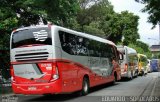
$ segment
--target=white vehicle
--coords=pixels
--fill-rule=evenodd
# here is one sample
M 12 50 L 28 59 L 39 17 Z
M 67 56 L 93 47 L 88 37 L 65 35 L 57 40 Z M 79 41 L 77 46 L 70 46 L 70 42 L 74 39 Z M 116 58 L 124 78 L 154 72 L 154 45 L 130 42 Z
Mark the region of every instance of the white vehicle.
M 148 73 L 152 72 L 151 69 L 151 60 L 149 59 L 147 59 L 148 62 L 147 67 L 147 71 Z
M 123 54 L 123 60 L 121 62 L 121 77 L 133 79 L 131 78 L 138 76 L 138 59 L 136 50 L 132 48 L 125 46 L 117 46 L 118 50 Z
M 42 94 L 40 95 L 52 94 L 71 93 L 76 91 L 80 91 L 82 95 L 88 94 L 89 88 L 98 85 L 110 82 L 114 83 L 117 80 L 121 80 L 121 74 L 120 67 L 118 63 L 119 59 L 119 54 L 117 50 L 116 45 L 112 42 L 108 40 L 102 38 L 87 34 L 75 31 L 62 27 L 54 25 L 42 26 L 37 26 L 21 28 L 13 31 L 11 35 L 10 45 L 11 65 L 12 87 L 14 93 L 19 94 Z

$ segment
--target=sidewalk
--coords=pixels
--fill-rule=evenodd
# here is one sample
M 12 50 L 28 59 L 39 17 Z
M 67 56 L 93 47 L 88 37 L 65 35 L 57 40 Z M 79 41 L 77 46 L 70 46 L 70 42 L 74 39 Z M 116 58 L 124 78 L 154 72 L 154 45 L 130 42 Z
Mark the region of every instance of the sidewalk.
M 152 96 L 160 96 L 160 73 L 159 71 L 158 76 L 155 83 L 153 87 L 153 91 Z

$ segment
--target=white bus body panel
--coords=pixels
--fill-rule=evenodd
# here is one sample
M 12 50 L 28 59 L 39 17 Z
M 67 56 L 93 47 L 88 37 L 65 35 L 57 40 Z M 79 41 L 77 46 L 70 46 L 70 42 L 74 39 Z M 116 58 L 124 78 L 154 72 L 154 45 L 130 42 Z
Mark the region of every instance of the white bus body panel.
M 103 39 L 95 36 L 89 35 L 84 33 L 78 32 L 71 30 L 61 27 L 57 26 L 52 26 L 52 38 L 55 38 L 53 39 L 54 45 L 57 49 L 58 47 L 59 52 L 61 52 L 61 58 L 64 59 L 68 60 L 81 64 L 86 67 L 89 68 L 96 73 L 102 76 L 107 76 L 111 75 L 111 74 L 113 70 L 113 66 L 110 65 L 109 60 L 108 58 L 103 58 L 87 56 L 71 55 L 67 53 L 64 51 L 63 50 L 61 46 L 60 38 L 59 37 L 59 33 L 57 32 L 62 31 L 69 33 L 82 37 L 95 40 L 97 41 L 97 40 L 101 42 L 115 46 L 115 44 L 113 42 L 106 40 Z M 55 53 L 55 58 L 58 58 L 59 57 L 57 51 Z
M 62 31 L 66 32 L 79 36 L 93 40 L 94 40 L 105 43 L 110 45 L 114 46 L 116 45 L 112 42 L 99 37 L 94 36 L 87 34 L 75 31 L 67 29 L 62 27 L 56 26 L 51 26 L 51 27 L 52 45 L 35 46 L 31 47 L 25 47 L 13 48 L 13 50 L 10 46 L 11 50 L 10 49 L 11 57 L 11 62 L 18 62 L 17 57 L 19 60 L 20 61 L 24 60 L 28 60 L 27 63 L 34 63 L 37 61 L 33 62 L 31 61 L 37 58 L 34 58 L 34 56 L 37 57 L 42 58 L 40 57 L 44 55 L 43 54 L 39 54 L 37 53 L 45 53 L 44 56 L 45 56 L 45 60 L 58 59 L 64 59 L 79 63 L 89 68 L 96 73 L 102 76 L 107 76 L 111 75 L 111 74 L 113 70 L 113 67 L 110 62 L 109 64 L 109 59 L 107 58 L 94 57 L 88 56 L 83 56 L 71 55 L 67 53 L 62 50 L 61 44 L 58 31 Z M 25 27 L 27 28 L 17 29 L 18 30 L 29 29 L 33 27 Z M 35 54 L 35 55 L 26 55 L 30 53 L 35 53 Z M 47 26 L 39 26 L 42 27 L 49 27 Z M 15 57 L 18 55 L 23 55 L 21 56 Z M 26 63 L 25 61 L 24 64 Z M 38 27 L 37 25 L 36 27 Z M 36 53 L 38 54 L 36 55 Z M 30 58 L 27 58 L 28 57 Z
M 136 65 L 134 65 L 134 68 L 132 69 L 134 69 L 132 73 L 131 71 L 131 67 L 129 61 L 130 60 L 129 56 L 137 56 L 137 54 L 136 50 L 135 50 L 132 48 L 125 46 L 117 46 L 118 50 L 123 53 L 124 58 L 121 64 L 121 76 L 127 78 L 133 78 L 131 77 L 139 75 L 137 74 L 138 66 L 138 59 Z M 125 65 L 126 63 L 128 66 L 128 71 L 124 71 L 125 67 L 124 69 Z M 133 73 L 133 76 L 132 75 Z

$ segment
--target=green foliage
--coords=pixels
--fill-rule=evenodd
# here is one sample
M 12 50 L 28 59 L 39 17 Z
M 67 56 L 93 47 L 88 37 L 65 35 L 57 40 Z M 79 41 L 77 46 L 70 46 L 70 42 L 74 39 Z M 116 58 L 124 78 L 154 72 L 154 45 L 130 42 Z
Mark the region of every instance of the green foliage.
M 46 14 L 45 16 L 46 16 L 47 21 L 50 21 L 55 24 L 67 27 L 73 26 L 72 23 L 74 20 L 77 14 L 77 13 L 79 10 L 80 9 L 79 4 L 77 0 L 33 0 L 36 2 L 33 4 L 37 5 L 37 7 L 41 10 L 45 10 Z
M 137 26 L 138 26 L 138 21 L 139 17 L 133 14 L 126 11 L 119 13 L 114 12 L 113 7 L 109 1 L 107 0 L 0 0 L 0 23 L 0 48 L 3 49 L 8 49 L 9 52 L 9 41 L 11 31 L 16 28 L 28 26 L 32 25 L 36 25 L 40 23 L 47 24 L 48 22 L 52 22 L 54 24 L 62 26 L 83 32 L 106 38 L 112 41 L 117 44 L 117 43 L 121 42 L 122 37 L 124 37 L 123 44 L 127 45 L 131 43 L 135 43 L 136 39 L 140 38 L 139 37 Z M 9 63 L 9 53 L 8 51 L 3 57 L 0 53 L 2 59 L 6 59 L 2 62 L 5 63 Z M 140 47 L 136 50 L 139 50 L 141 52 L 144 50 Z M 6 66 L 9 68 L 9 64 L 3 64 Z M 137 46 L 141 46 L 143 45 L 139 45 Z
M 145 4 L 145 6 L 142 10 L 142 12 L 147 12 L 149 14 L 148 21 L 149 22 L 153 24 L 153 28 L 158 24 L 160 24 L 160 0 L 136 0 L 134 1 L 140 2 L 144 4 Z
M 77 0 L 52 0 L 54 1 L 48 0 L 0 0 L 0 5 L 1 3 L 0 10 L 0 49 L 2 50 L 7 49 L 9 52 L 9 40 L 12 29 L 13 30 L 17 28 L 26 26 L 35 25 L 39 24 L 40 22 L 46 24 L 47 24 L 47 21 L 50 21 L 58 25 L 64 26 L 70 28 L 79 29 L 79 25 L 77 23 L 76 19 L 76 15 L 78 11 L 80 8 Z M 1 65 L 0 69 L 3 69 L 3 72 L 7 72 L 6 69 L 9 68 L 9 53 L 5 53 L 2 57 L 2 52 L 0 52 L 0 58 L 4 60 L 2 62 L 1 60 Z
M 121 25 L 123 28 L 122 33 L 124 37 L 124 41 L 129 43 L 135 43 L 138 38 L 139 40 L 138 27 L 138 23 L 139 17 L 133 14 L 134 13 L 130 13 L 127 11 L 123 11 L 122 13 L 121 11 L 121 15 L 120 18 L 121 16 L 121 21 L 122 25 Z
M 100 29 L 98 29 L 98 28 L 94 26 L 94 23 L 92 26 L 92 22 L 89 26 L 85 25 L 87 26 L 84 26 L 84 32 L 89 33 L 87 34 L 92 34 L 97 36 L 104 37 L 105 36 L 104 32 Z
M 154 59 L 160 59 L 160 53 L 154 53 L 152 57 Z
M 125 45 L 127 45 L 131 42 L 135 42 L 137 38 L 138 39 L 139 39 L 138 28 L 138 21 L 139 17 L 127 11 L 125 11 L 119 14 L 114 12 L 113 7 L 108 0 L 100 0 L 90 7 L 89 8 L 83 7 L 78 14 L 77 19 L 78 23 L 80 24 L 81 30 L 81 31 L 93 34 L 100 34 L 97 36 L 106 36 L 104 37 L 114 42 L 115 43 L 121 42 L 122 36 L 126 39 L 124 39 Z M 87 1 L 89 0 L 86 0 L 85 5 L 87 5 Z M 85 4 L 80 4 L 83 5 Z M 103 35 L 100 35 L 101 34 Z
M 134 15 L 133 13 L 129 13 L 128 11 L 124 11 L 119 14 L 115 13 L 112 15 L 111 16 L 109 20 L 108 21 L 104 21 L 105 25 L 103 26 L 106 31 L 106 33 L 108 32 L 110 34 L 108 39 L 109 39 L 116 43 L 120 41 L 121 41 L 123 35 L 124 39 L 124 45 L 128 45 L 129 43 L 134 42 L 139 38 L 138 30 L 137 26 L 138 28 L 138 21 L 139 17 Z M 105 26 L 106 25 L 108 26 Z
M 136 50 L 137 52 L 138 53 L 139 53 L 147 55 L 148 58 L 151 58 L 152 56 L 150 49 L 149 51 L 149 46 L 146 44 L 140 41 L 138 41 L 134 43 L 130 43 L 128 46 Z
M 95 3 L 95 4 L 88 8 L 82 8 L 79 12 L 77 18 L 77 20 L 81 27 L 81 30 L 84 31 L 83 27 L 87 25 L 87 26 L 91 25 L 89 24 L 93 22 L 97 25 L 97 24 L 100 25 L 95 28 L 101 29 L 100 23 L 105 20 L 106 16 L 109 14 L 113 13 L 114 12 L 113 10 L 113 6 L 107 1 L 109 0 L 100 0 L 100 1 Z M 79 5 L 83 5 L 85 4 L 81 4 Z M 87 0 L 86 1 L 87 3 Z

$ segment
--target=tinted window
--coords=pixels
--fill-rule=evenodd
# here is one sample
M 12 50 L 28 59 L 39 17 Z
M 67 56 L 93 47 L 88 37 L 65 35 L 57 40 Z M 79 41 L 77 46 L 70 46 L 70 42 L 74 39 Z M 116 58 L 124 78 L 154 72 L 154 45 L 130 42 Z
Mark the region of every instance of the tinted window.
M 93 40 L 89 40 L 89 44 L 88 48 L 89 52 L 89 55 L 95 57 L 100 57 L 100 42 L 95 41 Z
M 88 44 L 87 39 L 81 37 L 68 33 L 61 31 L 59 31 L 60 40 L 63 51 L 67 52 L 68 54 L 75 55 L 79 55 L 86 56 L 87 54 L 87 42 Z
M 87 39 L 82 37 L 77 36 L 76 40 L 77 42 L 77 48 L 76 46 L 77 50 L 77 55 L 81 55 L 84 56 L 88 55 L 88 45 L 89 43 Z
M 116 55 L 113 47 L 110 45 L 104 43 L 89 39 L 82 37 L 69 33 L 61 31 L 59 31 L 59 35 L 61 44 L 63 51 L 64 51 L 69 54 L 74 55 L 88 56 L 97 57 L 111 58 L 115 57 L 116 59 Z
M 51 30 L 50 32 L 49 28 L 45 27 L 46 28 L 42 27 L 44 28 L 36 28 L 21 30 L 13 33 L 12 40 L 12 48 L 20 47 L 26 45 L 41 44 L 50 45 L 52 44 L 51 37 Z

